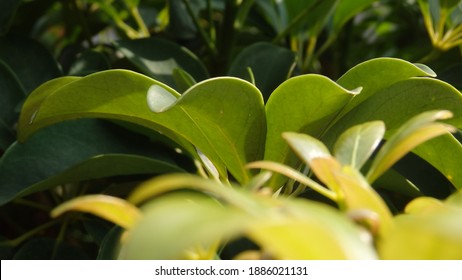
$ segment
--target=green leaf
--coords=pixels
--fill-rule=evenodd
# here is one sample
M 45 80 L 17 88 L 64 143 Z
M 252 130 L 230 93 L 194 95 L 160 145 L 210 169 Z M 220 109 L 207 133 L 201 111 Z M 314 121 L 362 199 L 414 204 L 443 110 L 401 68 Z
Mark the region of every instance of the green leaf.
M 288 0 L 283 2 L 286 9 L 289 21 L 284 31 L 277 36 L 280 37 L 289 32 L 295 35 L 298 33 L 305 33 L 303 36 L 307 33 L 312 36 L 317 36 L 329 18 L 329 17 L 339 1 L 337 0 L 312 0 L 304 1 Z
M 425 77 L 433 77 L 437 75 L 429 68 L 424 65 L 418 64 L 413 64 L 404 60 L 393 58 L 375 58 L 359 64 L 353 67 L 337 80 L 338 84 L 346 88 L 362 88 L 361 94 L 355 97 L 342 112 L 342 116 L 361 103 L 377 93 L 381 90 L 386 88 L 400 81 L 406 80 L 412 77 L 416 77 L 420 76 Z
M 162 88 L 173 96 L 178 97 L 178 93 L 158 82 L 142 75 L 122 70 L 111 70 L 94 74 L 64 85 L 53 92 L 39 104 L 31 104 L 26 100 L 19 124 L 19 139 L 24 140 L 31 134 L 42 127 L 65 120 L 86 117 L 96 117 L 117 119 L 145 126 L 163 133 L 192 153 L 190 143 L 194 145 L 214 163 L 223 178 L 227 176 L 226 168 L 239 182 L 249 180 L 249 171 L 243 166 L 248 162 L 262 158 L 264 137 L 266 128 L 264 108 L 261 93 L 251 84 L 239 79 L 227 77 L 211 79 L 195 85 L 185 93 L 166 111 L 159 113 L 152 112 L 149 108 L 147 100 L 147 92 L 151 86 L 156 85 Z M 32 94 L 43 95 L 41 88 Z
M 110 64 L 108 59 L 103 53 L 93 50 L 88 50 L 82 53 L 81 53 L 79 57 L 74 61 L 69 70 L 68 75 L 77 76 L 85 76 L 96 72 L 110 69 Z
M 460 223 L 460 218 L 462 214 L 462 210 L 454 208 L 444 208 L 430 213 L 410 214 L 400 215 L 395 219 L 396 227 L 389 234 L 379 241 L 378 246 L 379 253 L 382 259 L 389 259 L 398 260 L 402 259 L 417 260 L 447 260 L 451 259 L 458 260 L 462 259 L 462 223 Z
M 414 184 L 405 177 L 393 169 L 389 169 L 380 177 L 374 182 L 374 187 L 383 189 L 402 194 L 411 197 L 417 197 L 423 195 L 420 189 Z
M 364 122 L 376 120 L 381 120 L 385 123 L 387 130 L 385 137 L 386 139 L 411 116 L 417 115 L 426 111 L 443 109 L 451 111 L 455 118 L 445 121 L 457 127 L 462 127 L 462 97 L 461 93 L 447 83 L 433 79 L 427 78 L 410 78 L 410 79 L 398 82 L 383 89 L 377 92 L 372 96 L 358 105 L 347 114 L 338 119 L 336 123 L 331 128 L 323 139 L 323 143 L 333 143 L 338 135 L 347 128 Z M 421 148 L 425 147 L 426 152 L 420 153 L 418 149 L 415 152 L 436 168 L 444 172 L 446 176 L 454 176 L 454 170 L 459 170 L 460 163 L 456 160 L 450 160 L 455 166 L 449 167 L 446 158 L 439 157 L 439 152 L 426 145 L 432 145 L 429 143 L 423 143 Z M 459 154 L 460 145 L 454 143 L 454 139 L 447 136 L 437 141 L 441 141 L 438 146 L 442 148 L 445 144 L 452 147 L 456 150 L 453 152 Z
M 35 135 L 25 144 L 15 143 L 7 150 L 0 160 L 0 206 L 16 197 L 47 189 L 61 184 L 78 182 L 86 180 L 120 175 L 141 174 L 159 174 L 167 172 L 180 172 L 184 170 L 176 164 L 163 146 L 157 146 L 140 136 L 129 134 L 126 130 L 94 120 L 81 120 L 59 124 L 44 129 Z
M 100 260 L 112 260 L 116 259 L 121 245 L 121 234 L 123 233 L 123 229 L 117 226 L 114 226 L 105 236 L 99 249 L 97 259 Z
M 73 211 L 78 211 L 92 214 L 107 220 L 125 229 L 131 229 L 141 218 L 141 213 L 139 209 L 125 200 L 111 196 L 98 194 L 100 195 L 89 195 L 81 196 L 65 202 L 52 210 L 51 215 L 54 219 L 66 212 Z
M 451 134 L 446 134 L 430 140 L 421 145 L 418 146 L 412 151 L 430 163 L 457 189 L 462 189 L 462 176 L 459 175 L 460 170 L 462 170 L 462 161 L 460 160 L 462 157 L 462 144 Z
M 57 77 L 61 75 L 60 71 L 56 62 L 48 50 L 40 44 L 28 38 L 16 35 L 9 35 L 0 38 L 0 60 L 3 60 L 15 74 L 20 81 L 26 93 L 28 94 L 33 90 L 43 83 L 49 80 Z
M 434 122 L 437 120 L 450 118 L 453 115 L 448 111 L 432 111 L 423 113 L 411 119 L 402 126 L 391 136 L 380 150 L 374 160 L 368 172 L 367 176 L 368 182 L 373 182 L 385 172 L 389 168 L 401 158 L 415 147 L 428 140 L 451 131 L 452 127 L 442 123 Z
M 321 181 L 338 194 L 338 202 L 340 209 L 347 212 L 362 211 L 373 211 L 379 218 L 379 231 L 381 235 L 386 235 L 389 230 L 393 227 L 392 219 L 392 215 L 386 204 L 368 183 L 364 177 L 356 170 L 348 166 L 342 167 L 334 158 L 316 158 L 311 162 L 310 166 L 315 174 Z
M 0 11 L 0 35 L 3 35 L 8 32 L 11 23 L 17 10 L 20 5 L 22 1 L 23 0 L 3 0 L 2 3 L 2 8 Z
M 237 209 L 220 205 L 215 201 L 209 198 L 191 194 L 184 195 L 178 194 L 155 199 L 142 207 L 143 217 L 131 231 L 125 240 L 119 257 L 123 259 L 178 259 L 211 258 L 210 254 L 202 254 L 198 248 L 208 248 L 214 246 L 214 243 L 231 238 L 242 232 L 249 222 L 249 217 Z
M 333 16 L 333 20 L 332 27 L 334 33 L 338 33 L 341 29 L 350 19 L 356 15 L 361 11 L 376 1 L 374 0 L 357 0 L 353 1 L 347 0 L 341 0 L 336 7 Z
M 4 62 L 0 60 L 0 91 L 2 94 L 2 102 L 0 102 L 0 150 L 5 150 L 10 144 L 14 142 L 15 136 L 15 132 L 13 128 L 17 120 L 18 114 L 16 111 L 17 107 L 25 96 L 25 92 L 17 78 L 8 66 Z
M 292 67 L 295 62 L 295 55 L 287 49 L 272 44 L 261 42 L 249 46 L 239 53 L 233 61 L 228 72 L 228 75 L 242 78 L 248 80 L 249 78 L 247 69 L 249 66 L 254 74 L 256 85 L 263 94 L 265 101 L 274 90 L 274 89 L 287 79 Z
M 261 247 L 264 252 L 277 259 L 284 259 L 288 260 L 303 259 L 376 259 L 376 255 L 371 245 L 361 239 L 361 232 L 354 224 L 338 212 L 327 206 L 300 199 L 283 201 L 279 208 L 284 210 L 284 217 L 274 215 L 267 218 L 259 219 L 252 223 L 249 232 L 249 237 Z
M 273 92 L 266 105 L 267 119 L 268 126 L 265 153 L 265 159 L 282 163 L 294 167 L 298 161 L 294 155 L 290 154 L 287 146 L 281 136 L 283 132 L 300 132 L 308 134 L 314 137 L 320 137 L 333 121 L 340 110 L 348 104 L 358 91 L 349 91 L 327 78 L 319 75 L 305 75 L 292 78 L 283 83 Z
M 285 132 L 282 136 L 288 143 L 292 150 L 294 150 L 298 157 L 304 161 L 308 166 L 311 162 L 311 161 L 317 158 L 330 158 L 331 155 L 328 149 L 322 142 L 317 139 L 306 134 L 295 133 L 291 132 Z
M 115 43 L 116 47 L 132 62 L 145 74 L 173 88 L 177 88 L 174 78 L 173 73 L 175 69 L 180 68 L 191 75 L 197 81 L 206 80 L 209 76 L 207 70 L 198 58 L 191 52 L 185 48 L 166 40 L 155 38 L 147 38 L 149 39 L 127 40 L 122 40 Z
M 177 87 L 179 91 L 180 92 L 184 92 L 198 82 L 188 73 L 180 68 L 175 68 L 173 71 L 173 78 Z
M 355 169 L 360 170 L 365 163 L 376 149 L 383 137 L 385 132 L 385 127 L 382 121 L 377 121 L 373 122 L 370 122 L 355 126 L 350 128 L 341 134 L 334 146 L 333 153 L 336 159 L 343 165 L 348 165 Z

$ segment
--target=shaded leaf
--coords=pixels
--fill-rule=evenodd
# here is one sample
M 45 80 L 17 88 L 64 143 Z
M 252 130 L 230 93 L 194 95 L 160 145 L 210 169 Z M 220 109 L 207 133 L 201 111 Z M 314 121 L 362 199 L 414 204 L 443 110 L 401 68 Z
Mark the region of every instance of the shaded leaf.
M 123 229 L 117 226 L 114 226 L 106 235 L 102 241 L 102 243 L 100 247 L 99 248 L 97 259 L 100 260 L 112 260 L 117 259 L 118 252 L 120 248 L 121 244 L 121 236 L 123 232 Z
M 356 15 L 361 11 L 376 1 L 374 0 L 359 0 L 351 1 L 347 0 L 343 0 L 338 3 L 334 12 L 333 17 L 332 28 L 334 33 L 338 33 L 341 29 L 350 19 Z
M 147 174 L 182 171 L 163 147 L 156 148 L 153 144 L 143 137 L 132 134 L 127 134 L 126 130 L 94 120 L 80 120 L 76 122 L 69 122 L 46 128 L 35 135 L 25 144 L 15 143 L 8 149 L 0 160 L 0 204 L 4 204 L 15 197 L 50 188 L 60 184 L 105 177 L 120 175 L 139 174 Z
M 27 95 L 28 94 L 40 85 L 45 82 L 61 75 L 60 71 L 56 62 L 48 50 L 43 46 L 35 41 L 25 37 L 17 35 L 8 35 L 0 38 L 0 59 L 4 61 L 15 74 L 21 83 Z
M 25 92 L 17 78 L 8 66 L 4 62 L 0 60 L 0 90 L 1 94 L 0 111 L 0 150 L 5 150 L 10 144 L 14 142 L 15 136 L 14 125 L 17 120 L 18 114 L 16 111 L 19 104 L 25 96 Z
M 2 8 L 0 11 L 0 35 L 3 35 L 8 32 L 11 22 L 16 12 L 22 1 L 23 0 L 3 0 L 2 3 Z
M 265 100 L 267 100 L 273 90 L 279 85 L 286 80 L 295 61 L 295 55 L 287 49 L 272 44 L 261 42 L 249 46 L 239 53 L 233 61 L 228 72 L 228 75 L 242 78 L 243 79 L 249 80 L 247 68 L 249 66 L 254 74 L 256 85 L 259 88 L 263 95 Z
M 123 40 L 115 43 L 117 48 L 145 74 L 153 78 L 174 88 L 177 88 L 173 74 L 175 69 L 180 68 L 189 74 L 197 81 L 205 80 L 209 77 L 208 72 L 199 59 L 191 52 L 185 48 L 166 40 L 154 38 L 131 40 Z
M 81 53 L 79 57 L 74 61 L 69 70 L 68 75 L 79 76 L 85 76 L 96 72 L 110 69 L 110 64 L 108 59 L 103 53 L 96 51 L 92 50 L 88 50 L 82 53 Z

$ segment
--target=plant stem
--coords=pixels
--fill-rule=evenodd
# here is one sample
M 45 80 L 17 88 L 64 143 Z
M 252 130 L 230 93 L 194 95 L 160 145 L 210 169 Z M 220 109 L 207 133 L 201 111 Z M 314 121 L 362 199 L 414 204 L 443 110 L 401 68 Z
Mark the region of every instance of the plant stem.
M 149 31 L 138 10 L 137 7 L 132 7 L 134 8 L 130 9 L 131 14 L 137 24 L 138 25 L 141 37 L 148 38 L 150 35 Z

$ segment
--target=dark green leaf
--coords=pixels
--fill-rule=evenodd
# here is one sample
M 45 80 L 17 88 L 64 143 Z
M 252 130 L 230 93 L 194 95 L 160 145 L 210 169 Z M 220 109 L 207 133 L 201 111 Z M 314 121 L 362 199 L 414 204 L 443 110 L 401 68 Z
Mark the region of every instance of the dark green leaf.
M 58 243 L 58 241 L 54 239 L 48 238 L 35 238 L 29 240 L 23 245 L 22 245 L 13 257 L 13 259 L 20 260 L 51 260 L 55 259 L 60 260 L 77 260 L 88 259 L 89 257 L 81 248 L 75 245 L 64 243 Z
M 95 51 L 91 50 L 86 50 L 88 51 L 83 52 L 71 66 L 68 75 L 79 76 L 85 76 L 99 71 L 108 70 L 110 67 L 108 58 L 100 52 Z
M 15 133 L 13 127 L 18 118 L 17 107 L 21 101 L 25 98 L 25 92 L 17 78 L 8 66 L 0 60 L 0 96 L 1 100 L 0 105 L 0 150 L 4 150 L 14 141 Z
M 9 27 L 19 5 L 21 4 L 22 0 L 2 0 L 2 7 L 0 10 L 0 35 L 3 35 L 8 31 Z
M 242 51 L 233 61 L 228 73 L 229 75 L 249 80 L 249 75 L 247 69 L 249 66 L 254 74 L 256 85 L 260 90 L 266 100 L 276 87 L 286 80 L 292 67 L 295 62 L 295 55 L 287 49 L 268 43 L 261 42 L 249 46 Z
M 102 241 L 102 243 L 99 249 L 98 255 L 97 258 L 99 260 L 113 260 L 117 258 L 117 254 L 120 246 L 120 241 L 121 235 L 123 231 L 120 227 L 116 226 L 115 226 L 108 232 Z
M 157 38 L 148 38 L 150 39 L 128 40 L 123 40 L 115 43 L 125 56 L 131 61 L 145 74 L 176 89 L 173 73 L 175 69 L 180 68 L 188 73 L 197 81 L 201 81 L 209 77 L 207 70 L 196 56 L 185 48 L 169 41 Z
M 0 60 L 3 60 L 15 74 L 20 81 L 26 93 L 28 94 L 33 90 L 43 83 L 49 80 L 60 76 L 61 74 L 56 62 L 46 48 L 35 41 L 28 38 L 16 35 L 9 35 L 0 38 Z
M 0 204 L 4 204 L 15 197 L 42 190 L 61 184 L 66 183 L 118 175 L 139 174 L 147 174 L 183 171 L 173 161 L 169 155 L 160 148 L 158 149 L 144 138 L 137 136 L 115 126 L 106 124 L 101 121 L 89 120 L 79 120 L 81 121 L 68 122 L 49 127 L 39 132 L 25 144 L 15 143 L 9 148 L 0 160 Z

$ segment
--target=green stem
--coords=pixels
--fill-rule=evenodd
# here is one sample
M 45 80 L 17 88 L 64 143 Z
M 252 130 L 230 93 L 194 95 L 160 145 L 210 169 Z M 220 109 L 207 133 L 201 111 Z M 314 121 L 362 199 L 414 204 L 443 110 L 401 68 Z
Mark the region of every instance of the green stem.
M 131 14 L 139 28 L 141 37 L 148 38 L 150 35 L 150 33 L 147 27 L 140 14 L 138 9 L 136 7 L 132 7 L 134 8 L 130 9 Z

